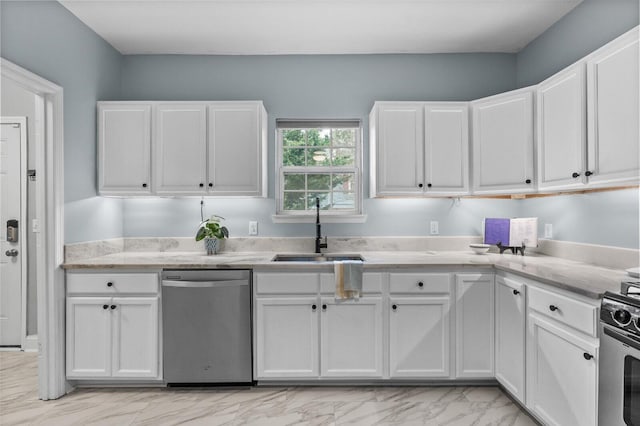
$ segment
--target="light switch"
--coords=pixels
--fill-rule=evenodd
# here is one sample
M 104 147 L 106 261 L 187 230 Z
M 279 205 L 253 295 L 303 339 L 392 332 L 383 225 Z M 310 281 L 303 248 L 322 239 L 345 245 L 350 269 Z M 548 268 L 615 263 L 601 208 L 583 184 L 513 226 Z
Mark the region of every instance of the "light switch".
M 250 221 L 249 224 L 249 235 L 258 235 L 258 222 L 256 221 Z
M 438 235 L 439 233 L 439 222 L 437 221 L 431 221 L 430 224 L 430 234 L 433 235 Z
M 552 224 L 545 224 L 544 229 L 544 238 L 552 239 L 553 237 L 553 229 Z

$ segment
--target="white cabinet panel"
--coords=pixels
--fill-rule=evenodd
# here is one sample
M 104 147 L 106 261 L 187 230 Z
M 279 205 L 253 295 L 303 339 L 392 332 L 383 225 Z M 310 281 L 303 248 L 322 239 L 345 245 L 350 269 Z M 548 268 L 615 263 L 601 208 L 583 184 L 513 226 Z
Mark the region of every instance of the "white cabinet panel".
M 425 192 L 430 193 L 463 194 L 468 192 L 469 188 L 468 163 L 469 159 L 468 108 L 468 103 L 433 104 L 427 103 L 425 109 Z
M 261 113 L 262 105 L 255 102 L 224 102 L 209 104 L 209 112 L 208 191 L 214 195 L 229 195 L 266 196 L 263 192 L 263 181 L 264 163 L 266 144 L 262 143 L 264 126 L 266 122 Z
M 589 182 L 596 185 L 626 183 L 637 183 L 640 179 L 640 155 L 639 62 L 639 52 L 638 29 L 637 27 L 589 56 L 587 61 L 588 99 L 588 170 L 593 174 L 589 178 Z
M 533 192 L 535 188 L 533 162 L 533 89 L 526 88 L 478 100 L 471 103 L 473 112 L 473 193 L 517 193 Z
M 456 377 L 494 377 L 494 274 L 456 274 Z
M 67 300 L 66 335 L 66 373 L 68 378 L 99 377 L 109 377 L 111 373 L 111 297 L 74 297 Z
M 258 298 L 256 309 L 256 330 L 257 378 L 318 378 L 318 339 L 318 315 L 319 309 L 317 297 L 305 297 L 303 298 Z
M 390 378 L 449 377 L 449 297 L 413 297 L 409 298 L 390 298 L 391 309 L 389 313 L 389 330 Z
M 597 347 L 593 344 L 583 340 L 534 314 L 529 314 L 529 324 L 531 339 L 531 348 L 528 353 L 528 406 L 545 424 L 561 426 L 566 425 L 595 426 L 597 422 L 597 370 L 598 360 Z
M 332 298 L 322 298 L 321 327 L 321 376 L 326 377 L 369 377 L 382 378 L 382 298 L 367 297 L 354 301 L 339 302 Z
M 151 138 L 151 106 L 146 104 L 122 103 L 107 102 L 98 104 L 98 184 L 100 194 L 107 195 L 138 194 L 142 195 L 151 193 L 151 174 L 150 170 L 151 154 L 150 142 Z
M 511 394 L 521 402 L 525 403 L 525 339 L 526 335 L 525 322 L 526 314 L 525 285 L 508 278 L 497 276 L 495 287 L 495 377 Z
M 586 181 L 586 97 L 585 64 L 581 62 L 562 71 L 539 85 L 537 90 L 538 132 L 538 175 L 540 188 L 562 188 L 581 187 Z
M 156 377 L 158 373 L 158 338 L 159 334 L 158 313 L 158 297 L 114 297 L 112 303 L 115 307 L 112 312 L 113 318 L 113 377 Z
M 206 106 L 202 104 L 160 104 L 155 107 L 154 155 L 155 159 L 154 178 L 156 194 L 205 194 L 207 134 Z

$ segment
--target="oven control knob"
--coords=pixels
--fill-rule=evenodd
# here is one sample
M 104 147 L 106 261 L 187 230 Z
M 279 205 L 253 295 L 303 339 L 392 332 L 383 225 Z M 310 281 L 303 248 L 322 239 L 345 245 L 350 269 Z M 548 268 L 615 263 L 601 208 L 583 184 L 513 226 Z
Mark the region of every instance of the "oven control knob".
M 622 309 L 618 309 L 611 315 L 613 315 L 613 319 L 618 323 L 622 325 L 627 325 L 630 323 L 631 319 L 631 314 L 626 310 Z

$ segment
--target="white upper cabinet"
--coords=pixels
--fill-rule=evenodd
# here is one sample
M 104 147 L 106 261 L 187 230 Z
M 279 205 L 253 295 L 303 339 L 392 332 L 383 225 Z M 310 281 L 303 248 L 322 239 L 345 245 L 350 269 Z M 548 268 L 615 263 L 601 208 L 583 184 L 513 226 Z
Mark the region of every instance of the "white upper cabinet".
M 473 114 L 472 122 L 473 132 L 473 192 L 477 194 L 488 193 L 526 193 L 535 191 L 533 139 L 533 88 L 525 88 L 477 100 L 471 103 Z
M 588 109 L 588 158 L 589 184 L 595 186 L 609 186 L 625 183 L 638 183 L 640 171 L 639 128 L 639 51 L 638 31 L 637 27 L 592 54 L 587 59 Z
M 564 70 L 541 83 L 537 88 L 538 162 L 538 188 L 547 189 L 581 187 L 586 181 L 586 99 L 585 66 L 584 62 L 580 62 Z
M 371 196 L 400 195 L 459 195 L 468 193 L 468 110 L 467 103 L 391 102 L 376 102 L 370 115 L 371 165 Z
M 151 190 L 150 157 L 151 123 L 151 105 L 145 104 L 106 102 L 99 102 L 98 107 L 98 155 L 100 159 L 98 163 L 99 187 L 99 192 L 104 195 L 150 194 Z
M 154 149 L 155 163 L 154 173 L 155 191 L 159 194 L 200 194 L 205 192 L 204 185 L 206 178 L 206 161 L 207 139 L 206 105 L 200 104 L 160 104 L 155 107 L 154 118 L 155 125 L 154 134 Z
M 208 191 L 213 195 L 235 195 L 258 196 L 266 195 L 266 129 L 267 123 L 265 110 L 261 103 L 251 102 L 221 102 L 209 104 L 209 141 L 208 164 Z

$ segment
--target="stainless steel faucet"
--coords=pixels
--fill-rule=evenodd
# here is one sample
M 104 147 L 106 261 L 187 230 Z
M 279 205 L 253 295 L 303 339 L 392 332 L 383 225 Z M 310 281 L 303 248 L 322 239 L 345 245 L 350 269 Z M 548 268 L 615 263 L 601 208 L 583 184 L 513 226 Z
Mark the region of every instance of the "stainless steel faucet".
M 322 242 L 321 229 L 319 210 L 320 210 L 320 201 L 318 197 L 316 197 L 316 230 L 315 249 L 315 253 L 321 253 L 321 248 L 327 248 L 327 236 L 324 237 L 324 242 Z

